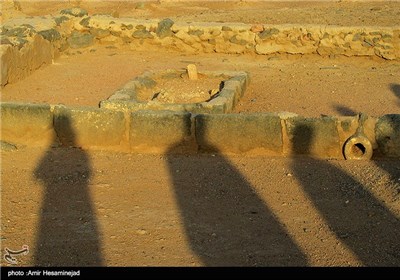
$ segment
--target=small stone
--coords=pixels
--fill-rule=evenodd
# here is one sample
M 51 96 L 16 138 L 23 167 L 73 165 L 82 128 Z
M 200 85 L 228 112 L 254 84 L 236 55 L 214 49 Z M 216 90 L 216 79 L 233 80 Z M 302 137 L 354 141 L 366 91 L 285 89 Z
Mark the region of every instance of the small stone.
M 61 14 L 71 15 L 75 17 L 82 17 L 88 15 L 88 12 L 84 9 L 76 7 L 72 8 L 66 9 L 60 11 Z
M 187 67 L 187 72 L 190 80 L 196 80 L 198 79 L 198 75 L 197 68 L 195 64 L 189 64 Z
M 200 36 L 204 34 L 204 31 L 202 30 L 191 30 L 187 33 L 190 35 L 195 36 Z
M 56 25 L 60 26 L 59 25 L 64 22 L 69 20 L 70 19 L 66 16 L 62 16 L 60 17 L 56 17 L 54 20 L 56 24 Z
M 150 33 L 150 32 L 145 29 L 139 29 L 132 33 L 132 37 L 134 38 L 141 39 L 151 39 L 155 37 Z
M 85 33 L 81 33 L 77 31 L 74 31 L 71 36 L 67 39 L 67 41 L 71 48 L 84 48 L 89 46 L 93 44 L 94 38 L 95 37 L 91 34 Z
M 138 229 L 140 230 L 136 230 L 136 233 L 140 235 L 144 235 L 147 234 L 147 231 L 143 229 Z
M 174 23 L 172 20 L 167 18 L 159 22 L 156 31 L 157 36 L 162 39 L 163 38 L 168 37 L 173 35 L 173 33 L 171 30 L 171 28 Z
M 90 29 L 90 33 L 95 36 L 95 37 L 100 39 L 103 38 L 104 38 L 110 35 L 110 31 L 109 30 L 94 28 L 95 29 Z
M 124 25 L 126 24 L 121 24 L 121 30 L 132 30 L 133 29 L 133 25 L 132 24 Z
M 237 35 L 235 35 L 229 39 L 230 42 L 234 44 L 242 45 L 246 45 L 248 43 L 243 39 L 237 39 Z
M 10 143 L 4 141 L 0 141 L 0 147 L 2 151 L 13 151 L 17 150 L 17 147 L 14 145 Z
M 250 29 L 250 31 L 254 32 L 255 33 L 259 33 L 263 31 L 264 31 L 264 26 L 261 24 L 254 24 L 256 25 L 252 25 Z
M 266 39 L 272 37 L 272 36 L 280 33 L 279 29 L 275 28 L 270 28 L 272 29 L 267 29 L 263 31 L 259 34 L 259 38 L 262 39 Z
M 88 27 L 89 25 L 89 24 L 91 17 L 87 17 L 83 19 L 78 23 L 81 25 L 85 27 Z
M 1 35 L 3 35 L 11 37 L 23 37 L 32 36 L 35 32 L 35 31 L 32 26 L 32 28 L 25 26 L 24 27 L 20 26 L 22 27 L 17 27 L 6 31 Z
M 222 26 L 222 31 L 232 31 L 232 28 L 231 28 L 227 26 Z
M 49 40 L 47 41 L 53 42 L 57 40 L 61 39 L 61 34 L 55 29 L 49 29 L 47 30 L 43 30 L 38 32 L 38 34 L 42 36 L 45 40 Z
M 144 29 L 145 31 L 146 27 L 146 26 L 140 24 L 140 25 L 135 26 L 136 29 L 139 30 L 143 30 Z

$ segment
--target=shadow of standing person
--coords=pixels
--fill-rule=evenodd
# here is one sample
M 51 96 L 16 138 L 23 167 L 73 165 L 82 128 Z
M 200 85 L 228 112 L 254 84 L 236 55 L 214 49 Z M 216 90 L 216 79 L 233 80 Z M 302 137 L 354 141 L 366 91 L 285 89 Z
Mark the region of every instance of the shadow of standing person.
M 91 168 L 88 155 L 81 149 L 75 147 L 75 134 L 68 118 L 63 118 L 64 132 L 68 139 L 69 148 L 54 148 L 50 146 L 34 172 L 34 176 L 42 182 L 44 190 L 34 256 L 34 265 L 39 266 L 100 266 L 103 262 L 101 252 L 100 235 L 88 187 L 91 174 Z M 55 139 L 55 143 L 59 140 Z
M 339 168 L 332 165 L 326 160 L 307 158 L 292 159 L 292 171 L 314 205 L 337 238 L 350 249 L 365 266 L 400 266 L 400 220 L 365 187 L 359 182 Z M 293 139 L 294 151 L 302 151 L 306 154 L 310 149 L 314 136 L 314 132 L 312 128 L 306 125 L 299 125 L 294 132 Z
M 175 195 L 181 214 L 188 241 L 192 250 L 200 259 L 205 266 L 303 266 L 307 265 L 306 257 L 300 249 L 287 233 L 283 225 L 253 189 L 249 182 L 245 178 L 228 160 L 219 155 L 213 156 L 209 154 L 187 156 L 174 154 L 175 147 L 171 147 L 167 155 L 167 160 L 174 187 Z M 268 181 L 268 174 L 265 174 L 265 180 Z
M 400 99 L 400 88 L 400 84 L 390 84 L 390 87 L 393 93 L 396 97 Z M 398 103 L 400 107 L 400 100 L 399 99 Z

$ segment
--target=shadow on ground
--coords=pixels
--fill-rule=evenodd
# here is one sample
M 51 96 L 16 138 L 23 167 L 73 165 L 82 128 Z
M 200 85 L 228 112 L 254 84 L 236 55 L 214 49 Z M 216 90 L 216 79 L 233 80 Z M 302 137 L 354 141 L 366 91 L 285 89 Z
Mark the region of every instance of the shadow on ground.
M 400 84 L 390 84 L 390 87 L 394 95 L 398 98 L 399 98 L 398 104 L 400 107 Z
M 341 116 L 354 116 L 359 114 L 350 108 L 346 106 L 344 106 L 340 104 L 334 104 L 333 107 L 337 113 L 338 112 Z
M 400 244 L 399 240 L 400 230 L 400 219 L 395 215 L 364 186 L 347 173 L 325 160 L 306 158 L 292 159 L 292 169 L 297 179 L 317 210 L 322 216 L 331 230 L 342 243 L 357 256 L 364 266 L 400 266 Z M 305 152 L 311 147 L 314 133 L 311 127 L 304 125 L 296 128 L 294 135 L 294 150 L 300 144 Z M 389 173 L 399 171 L 400 165 L 397 160 L 397 167 L 386 169 Z M 378 163 L 380 167 L 384 169 L 384 165 Z
M 88 183 L 91 176 L 91 166 L 88 155 L 83 150 L 76 148 L 55 148 L 49 147 L 33 174 L 43 184 L 44 192 L 34 256 L 34 266 L 99 266 L 103 264 L 101 249 L 100 235 L 89 191 Z M 67 128 L 72 147 L 74 143 L 74 132 L 67 119 L 63 121 Z M 55 138 L 54 142 L 59 141 Z
M 167 154 L 169 170 L 172 177 L 177 203 L 180 209 L 188 241 L 192 250 L 201 260 L 205 266 L 303 266 L 308 264 L 306 258 L 301 250 L 290 237 L 282 224 L 260 197 L 256 193 L 251 185 L 227 159 L 221 156 L 202 155 L 196 156 L 173 155 L 175 147 L 171 147 L 170 153 Z M 268 174 L 265 174 L 265 180 L 268 180 Z

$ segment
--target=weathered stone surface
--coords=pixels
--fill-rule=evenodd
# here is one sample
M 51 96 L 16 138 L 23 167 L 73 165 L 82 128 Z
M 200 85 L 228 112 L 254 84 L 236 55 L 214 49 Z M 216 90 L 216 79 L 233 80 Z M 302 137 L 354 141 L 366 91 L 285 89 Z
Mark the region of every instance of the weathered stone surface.
M 125 138 L 125 121 L 124 114 L 121 112 L 100 109 L 88 107 L 79 107 L 73 108 L 62 106 L 56 106 L 54 109 L 54 126 L 60 141 L 63 145 L 87 148 L 94 148 L 119 149 L 128 144 Z
M 289 149 L 291 154 L 303 154 L 326 158 L 342 158 L 341 145 L 340 147 L 339 137 L 336 125 L 336 120 L 330 117 L 314 118 L 295 117 L 285 120 L 287 134 L 289 142 Z
M 11 37 L 28 37 L 32 36 L 36 32 L 33 26 L 29 25 L 21 25 L 21 26 L 9 29 L 4 29 L 1 35 L 3 35 Z
M 389 114 L 391 115 L 386 115 L 379 118 L 376 124 L 375 129 L 375 135 L 379 150 L 384 156 L 400 158 L 400 114 Z
M 95 38 L 100 39 L 104 38 L 110 35 L 110 31 L 105 29 L 95 28 L 91 29 L 90 29 L 89 33 L 90 32 Z
M 186 113 L 163 111 L 154 112 L 152 111 L 138 111 L 131 114 L 130 135 L 130 143 L 132 151 L 142 151 L 155 152 L 174 151 L 178 152 L 183 151 L 197 151 L 192 133 L 192 128 L 191 113 Z
M 94 43 L 94 36 L 91 34 L 74 31 L 71 35 L 67 40 L 68 43 L 70 47 L 74 49 L 79 48 L 84 48 L 90 46 Z
M 13 151 L 17 150 L 17 146 L 13 144 L 9 143 L 5 141 L 0 141 L 0 147 L 1 151 Z
M 162 39 L 163 38 L 168 37 L 173 35 L 173 33 L 171 30 L 171 28 L 174 23 L 171 19 L 164 19 L 158 23 L 158 28 L 157 26 L 156 32 L 157 36 Z
M 154 37 L 150 32 L 145 29 L 140 29 L 136 30 L 136 31 L 132 33 L 132 37 L 139 39 L 153 39 Z
M 61 34 L 55 29 L 50 29 L 46 30 L 43 30 L 38 32 L 38 34 L 42 36 L 45 39 L 51 42 L 53 42 L 57 40 L 61 39 Z
M 135 79 L 135 81 L 139 82 L 138 87 L 141 88 L 141 87 L 150 88 L 154 87 L 157 83 L 152 78 L 145 76 L 140 76 Z
M 282 133 L 280 119 L 277 115 L 267 114 L 215 114 L 211 115 L 197 115 L 195 118 L 196 136 L 196 140 L 199 146 L 200 150 L 211 152 L 236 153 L 241 153 L 255 151 L 258 153 L 275 154 L 281 154 L 283 145 L 282 142 Z
M 228 26 L 222 26 L 222 31 L 232 31 L 232 28 Z
M 261 24 L 255 24 L 251 26 L 250 31 L 254 33 L 259 33 L 264 31 L 264 26 Z
M 16 82 L 30 75 L 31 73 L 45 64 L 51 63 L 53 56 L 53 48 L 52 44 L 41 36 L 36 34 L 28 41 L 20 37 L 16 38 L 21 40 L 14 41 L 15 46 L 7 45 L 0 45 L 1 77 L 1 85 L 3 86 L 7 84 Z
M 65 9 L 60 11 L 61 14 L 71 15 L 75 17 L 82 17 L 88 15 L 88 12 L 84 9 L 76 7 L 72 8 Z
M 204 34 L 204 31 L 199 29 L 195 29 L 197 30 L 189 30 L 188 34 L 192 36 L 200 36 Z
M 81 25 L 85 27 L 88 27 L 90 22 L 91 17 L 86 17 L 82 19 L 79 23 Z
M 54 20 L 56 24 L 57 25 L 59 26 L 60 25 L 64 22 L 68 21 L 69 19 L 69 17 L 65 16 L 62 16 L 54 18 Z
M 0 44 L 3 45 L 10 44 L 8 45 L 13 45 L 12 43 L 8 38 L 1 36 L 0 39 Z
M 230 42 L 234 44 L 242 45 L 246 45 L 247 43 L 247 41 L 243 39 L 238 39 L 237 35 L 235 35 L 229 39 L 229 43 Z
M 280 33 L 279 29 L 275 28 L 268 28 L 263 31 L 258 35 L 260 39 L 267 39 L 273 36 L 274 35 L 276 35 Z
M 35 145 L 46 145 L 53 141 L 55 136 L 53 128 L 53 116 L 49 105 L 43 104 L 34 104 L 4 103 L 0 103 L 1 115 L 1 140 L 8 142 Z

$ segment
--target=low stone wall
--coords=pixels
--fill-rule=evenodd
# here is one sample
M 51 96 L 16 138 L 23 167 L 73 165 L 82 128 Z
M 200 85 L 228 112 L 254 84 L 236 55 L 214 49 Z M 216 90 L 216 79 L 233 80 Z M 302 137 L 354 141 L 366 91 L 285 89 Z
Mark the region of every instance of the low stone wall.
M 358 116 L 350 117 L 332 117 L 306 118 L 285 113 L 229 114 L 193 114 L 186 112 L 152 111 L 121 112 L 112 110 L 82 107 L 72 108 L 58 105 L 34 104 L 0 103 L 2 124 L 1 129 L 1 141 L 15 145 L 46 146 L 54 144 L 101 150 L 117 150 L 136 153 L 163 153 L 167 152 L 190 153 L 256 154 L 282 156 L 306 155 L 315 157 L 343 159 L 343 147 L 347 140 L 359 130 Z M 400 158 L 400 115 L 391 114 L 376 118 L 368 117 L 362 125 L 363 132 L 370 142 L 376 156 Z
M 178 103 L 163 103 L 152 100 L 141 101 L 136 97 L 140 91 L 146 89 L 151 89 L 155 87 L 157 78 L 172 79 L 177 79 L 186 74 L 186 71 L 170 70 L 156 72 L 148 71 L 125 84 L 122 88 L 118 90 L 106 100 L 100 102 L 99 106 L 101 108 L 132 112 L 140 110 L 149 110 L 153 111 L 162 110 L 197 113 L 230 113 L 239 100 L 244 94 L 250 79 L 248 73 L 236 71 L 204 71 L 197 73 L 207 77 L 220 78 L 222 83 L 219 90 L 215 96 L 210 100 L 202 102 L 180 104 Z
M 1 44 L 0 53 L 2 66 L 1 81 L 2 86 L 22 79 L 44 64 L 48 64 L 61 52 L 69 48 L 73 49 L 84 48 L 97 44 L 120 46 L 128 46 L 133 50 L 147 50 L 163 48 L 173 49 L 187 53 L 228 53 L 232 54 L 253 53 L 261 55 L 278 53 L 358 56 L 376 56 L 386 59 L 400 59 L 400 26 L 386 27 L 346 27 L 319 25 L 284 25 L 228 23 L 196 23 L 174 22 L 170 19 L 156 20 L 136 20 L 132 18 L 117 18 L 107 15 L 88 15 L 86 11 L 78 8 L 62 10 L 59 15 L 43 17 L 32 17 L 24 19 L 12 20 L 3 24 L 1 34 Z

